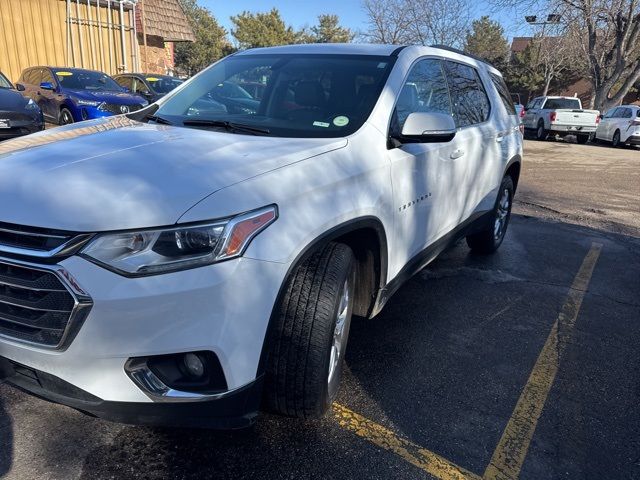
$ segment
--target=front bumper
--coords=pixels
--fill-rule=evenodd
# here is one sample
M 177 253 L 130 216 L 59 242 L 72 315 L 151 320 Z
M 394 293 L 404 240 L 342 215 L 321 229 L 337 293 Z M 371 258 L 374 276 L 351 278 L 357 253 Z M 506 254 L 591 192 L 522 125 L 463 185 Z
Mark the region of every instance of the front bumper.
M 145 403 L 104 401 L 52 375 L 32 369 L 0 357 L 0 383 L 4 381 L 19 389 L 42 399 L 67 406 L 93 416 L 120 423 L 143 425 L 230 429 L 245 428 L 254 423 L 260 406 L 262 386 L 262 377 L 239 389 L 203 401 L 171 403 L 167 402 Z
M 40 131 L 44 129 L 44 122 L 37 120 L 30 121 L 10 121 L 10 128 L 0 128 L 0 141 L 19 137 Z
M 88 403 L 78 403 L 74 396 L 62 398 L 49 388 L 20 385 L 24 389 L 43 397 L 105 418 L 120 419 L 120 407 L 124 407 L 123 419 L 127 412 L 148 412 L 151 417 L 159 416 L 171 405 L 188 413 L 191 404 L 197 412 L 212 401 L 218 405 L 239 400 L 222 400 L 228 393 L 230 398 L 240 398 L 243 404 L 253 408 L 255 404 L 244 398 L 242 392 L 259 388 L 259 365 L 271 312 L 287 270 L 286 264 L 242 258 L 181 272 L 137 278 L 126 278 L 96 265 L 76 255 L 59 263 L 94 301 L 91 309 L 72 342 L 63 351 L 43 348 L 0 337 L 0 357 L 57 379 L 90 396 L 93 400 Z M 126 374 L 125 365 L 129 359 L 193 351 L 211 351 L 218 357 L 229 389 L 220 397 L 185 399 L 159 399 L 147 393 Z M 255 414 L 245 412 L 240 417 Z M 139 413 L 144 419 L 147 413 Z

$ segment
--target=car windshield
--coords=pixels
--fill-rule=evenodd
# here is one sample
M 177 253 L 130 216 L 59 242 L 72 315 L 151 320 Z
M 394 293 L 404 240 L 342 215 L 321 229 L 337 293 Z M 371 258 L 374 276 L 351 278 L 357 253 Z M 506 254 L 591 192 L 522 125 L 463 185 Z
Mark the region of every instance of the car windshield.
M 120 92 L 124 90 L 110 77 L 104 73 L 85 70 L 53 70 L 62 88 L 77 90 L 100 91 L 116 91 Z
M 233 55 L 214 65 L 190 81 L 188 85 L 161 105 L 155 115 L 175 124 L 205 128 L 207 122 L 228 122 L 252 127 L 273 136 L 292 137 L 338 137 L 352 134 L 365 122 L 374 107 L 396 58 L 385 56 L 333 55 Z M 252 87 L 245 90 L 242 85 Z
M 13 87 L 10 81 L 0 72 L 0 88 L 10 89 L 14 88 Z
M 184 81 L 177 78 L 166 76 L 156 76 L 152 75 L 145 77 L 145 79 L 154 91 L 158 93 L 164 94 L 168 93 L 174 89 L 178 86 Z
M 544 108 L 547 109 L 581 109 L 581 105 L 579 99 L 575 98 L 551 98 L 546 101 Z

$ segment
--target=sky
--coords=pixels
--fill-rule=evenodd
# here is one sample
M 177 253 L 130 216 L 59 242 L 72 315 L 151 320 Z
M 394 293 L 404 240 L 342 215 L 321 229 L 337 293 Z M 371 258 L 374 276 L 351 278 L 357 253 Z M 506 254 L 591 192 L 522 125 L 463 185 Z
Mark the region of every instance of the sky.
M 286 23 L 296 28 L 314 25 L 319 14 L 337 14 L 340 18 L 342 24 L 356 31 L 365 31 L 367 27 L 367 19 L 362 7 L 361 0 L 235 0 L 198 0 L 201 5 L 208 8 L 222 25 L 229 31 L 232 25 L 229 17 L 240 13 L 244 10 L 255 12 L 260 11 L 267 11 L 274 7 L 278 9 Z M 505 10 L 498 10 L 492 7 L 487 0 L 480 0 L 474 3 L 475 10 L 473 14 L 474 19 L 483 15 L 488 15 L 502 24 L 508 39 L 517 36 L 527 35 L 531 33 L 523 18 L 523 14 Z M 526 12 L 535 14 L 536 12 Z

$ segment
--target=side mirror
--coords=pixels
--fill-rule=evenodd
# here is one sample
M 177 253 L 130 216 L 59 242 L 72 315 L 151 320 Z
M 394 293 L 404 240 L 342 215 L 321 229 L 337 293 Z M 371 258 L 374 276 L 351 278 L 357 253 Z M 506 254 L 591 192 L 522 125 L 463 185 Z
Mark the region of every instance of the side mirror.
M 16 85 L 16 89 L 21 92 L 25 91 L 25 89 L 24 85 L 17 83 Z
M 40 88 L 45 90 L 49 90 L 53 91 L 55 89 L 52 83 L 50 82 L 43 82 L 41 83 L 40 84 Z
M 456 131 L 455 123 L 451 115 L 433 112 L 414 112 L 409 114 L 402 129 L 401 135 L 402 139 L 408 139 L 409 141 L 426 142 L 449 142 L 455 137 Z

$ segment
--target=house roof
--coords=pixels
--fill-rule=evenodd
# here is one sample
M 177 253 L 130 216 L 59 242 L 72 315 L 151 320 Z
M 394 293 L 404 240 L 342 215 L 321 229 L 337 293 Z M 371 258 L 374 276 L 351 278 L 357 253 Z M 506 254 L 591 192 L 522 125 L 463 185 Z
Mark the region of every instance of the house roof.
M 144 29 L 146 35 L 162 37 L 166 42 L 195 41 L 195 36 L 187 18 L 178 0 L 139 0 L 137 10 L 138 32 L 143 32 L 141 23 L 144 10 L 144 18 L 145 22 Z
M 533 37 L 514 37 L 511 44 L 511 53 L 519 53 L 525 50 L 526 48 L 533 39 Z

